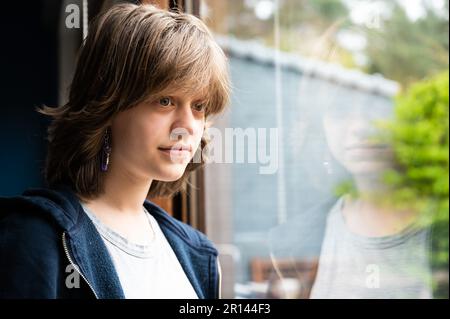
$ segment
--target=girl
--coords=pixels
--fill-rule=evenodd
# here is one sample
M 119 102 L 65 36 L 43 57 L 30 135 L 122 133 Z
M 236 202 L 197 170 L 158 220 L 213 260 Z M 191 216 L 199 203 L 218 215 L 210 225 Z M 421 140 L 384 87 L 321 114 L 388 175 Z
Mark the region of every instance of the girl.
M 113 7 L 96 18 L 82 47 L 67 104 L 57 108 L 44 107 L 40 112 L 53 118 L 49 130 L 49 145 L 45 173 L 49 188 L 28 190 L 20 197 L 0 198 L 0 297 L 47 298 L 210 298 L 219 297 L 219 275 L 216 249 L 204 235 L 171 217 L 159 207 L 148 201 L 147 197 L 169 195 L 179 190 L 188 174 L 202 163 L 198 155 L 205 143 L 203 136 L 206 118 L 225 109 L 229 95 L 229 78 L 226 58 L 203 22 L 191 15 L 164 11 L 149 5 L 122 4 Z
M 325 137 L 326 160 L 323 165 L 331 182 L 342 183 L 342 178 L 353 180 L 358 196 L 346 194 L 337 199 L 329 198 L 298 214 L 287 222 L 271 230 L 270 239 L 272 259 L 278 278 L 288 277 L 287 269 L 294 269 L 297 277 L 297 290 L 292 294 L 297 298 L 332 299 L 377 299 L 432 298 L 431 275 L 431 244 L 434 239 L 430 227 L 424 227 L 417 211 L 410 209 L 400 209 L 388 205 L 392 191 L 383 180 L 384 173 L 388 170 L 396 169 L 394 153 L 390 145 L 375 138 L 379 133 L 374 123 L 391 119 L 393 111 L 392 104 L 387 100 L 371 95 L 340 88 L 339 93 L 354 97 L 348 104 L 335 104 L 331 98 L 329 103 L 324 103 L 316 118 L 321 121 L 313 126 Z M 329 89 L 330 96 L 335 97 L 336 93 Z M 327 184 L 323 178 L 324 189 Z M 347 177 L 340 170 L 348 173 Z

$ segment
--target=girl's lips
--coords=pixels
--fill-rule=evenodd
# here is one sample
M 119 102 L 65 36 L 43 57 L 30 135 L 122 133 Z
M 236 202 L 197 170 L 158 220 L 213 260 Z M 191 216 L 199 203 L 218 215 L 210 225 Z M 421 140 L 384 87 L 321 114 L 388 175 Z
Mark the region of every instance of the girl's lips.
M 190 145 L 186 145 L 176 144 L 172 146 L 167 146 L 159 147 L 160 150 L 165 151 L 182 151 L 191 152 L 192 147 Z
M 158 149 L 161 151 L 168 154 L 190 154 L 190 151 L 188 150 L 172 149 Z
M 175 146 L 170 148 L 166 147 L 158 148 L 160 151 L 168 156 L 172 159 L 177 160 L 181 158 L 190 158 L 191 153 L 190 148 L 191 147 L 181 147 Z

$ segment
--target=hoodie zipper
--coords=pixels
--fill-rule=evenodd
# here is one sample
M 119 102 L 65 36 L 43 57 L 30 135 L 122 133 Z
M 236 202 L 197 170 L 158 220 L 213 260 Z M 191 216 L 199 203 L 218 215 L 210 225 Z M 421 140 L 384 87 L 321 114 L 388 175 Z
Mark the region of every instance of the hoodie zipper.
M 222 275 L 221 266 L 219 260 L 220 259 L 217 259 L 218 277 L 218 299 L 222 299 Z
M 74 263 L 70 255 L 67 244 L 66 239 L 66 232 L 63 232 L 62 237 L 62 241 L 65 253 L 68 260 L 73 267 L 83 279 L 87 284 L 90 288 L 93 293 L 97 299 L 99 299 L 97 295 L 92 286 L 87 279 L 82 273 L 78 266 Z

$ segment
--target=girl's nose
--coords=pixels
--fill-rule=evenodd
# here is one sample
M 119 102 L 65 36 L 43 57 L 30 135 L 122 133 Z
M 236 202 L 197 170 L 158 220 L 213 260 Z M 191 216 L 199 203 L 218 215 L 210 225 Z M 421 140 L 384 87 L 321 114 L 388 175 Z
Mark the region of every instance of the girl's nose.
M 181 105 L 177 107 L 176 113 L 175 120 L 172 126 L 172 132 L 176 132 L 180 138 L 186 135 L 193 135 L 195 130 L 195 124 L 197 120 L 196 119 L 189 104 Z

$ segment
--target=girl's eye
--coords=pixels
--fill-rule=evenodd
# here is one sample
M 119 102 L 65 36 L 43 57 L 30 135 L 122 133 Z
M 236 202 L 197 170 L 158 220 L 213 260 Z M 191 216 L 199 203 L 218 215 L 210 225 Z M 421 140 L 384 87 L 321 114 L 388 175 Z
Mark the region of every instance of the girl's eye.
M 203 103 L 196 103 L 198 104 L 194 104 L 193 109 L 196 111 L 200 112 L 204 112 L 205 110 L 205 104 Z
M 165 107 L 170 106 L 172 103 L 171 99 L 168 97 L 163 97 L 165 98 L 161 98 L 159 101 L 159 104 Z

